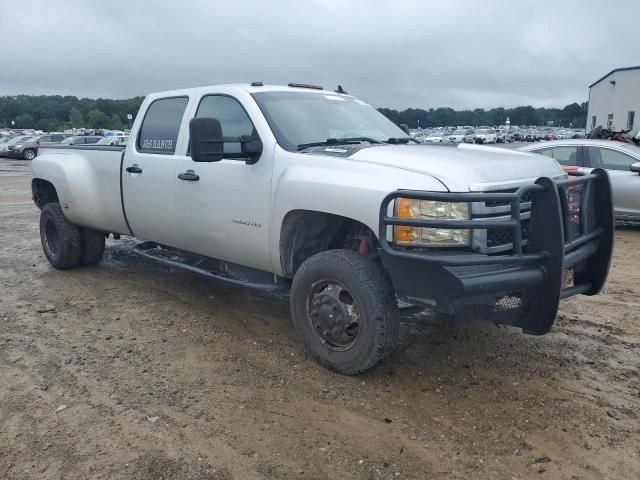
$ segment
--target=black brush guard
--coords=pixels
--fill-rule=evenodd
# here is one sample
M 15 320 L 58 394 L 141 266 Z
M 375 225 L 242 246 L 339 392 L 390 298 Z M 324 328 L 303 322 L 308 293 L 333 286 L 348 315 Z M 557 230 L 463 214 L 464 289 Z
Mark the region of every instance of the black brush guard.
M 410 303 L 435 302 L 440 310 L 453 314 L 467 313 L 499 323 L 517 326 L 527 333 L 546 334 L 554 323 L 560 300 L 577 294 L 594 295 L 602 289 L 607 277 L 613 248 L 614 224 L 611 188 L 608 175 L 604 169 L 595 169 L 589 174 L 556 181 L 545 177 L 509 193 L 448 193 L 399 190 L 387 195 L 381 204 L 379 238 L 381 259 L 391 278 L 399 298 Z M 508 254 L 490 255 L 443 248 L 412 248 L 395 246 L 387 238 L 395 225 L 432 228 L 459 229 L 487 229 L 502 228 L 511 230 L 512 248 Z M 510 219 L 431 220 L 411 219 L 390 216 L 392 202 L 399 197 L 446 202 L 497 202 L 510 206 Z M 522 228 L 522 212 L 523 196 L 532 194 L 531 213 L 525 246 Z

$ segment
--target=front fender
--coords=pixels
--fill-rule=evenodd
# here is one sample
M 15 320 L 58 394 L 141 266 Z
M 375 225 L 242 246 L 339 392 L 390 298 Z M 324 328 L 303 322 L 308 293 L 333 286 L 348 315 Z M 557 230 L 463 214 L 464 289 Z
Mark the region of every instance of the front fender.
M 321 166 L 315 160 L 303 165 L 299 162 L 276 169 L 273 186 L 272 223 L 270 245 L 272 264 L 275 273 L 282 274 L 282 265 L 280 259 L 280 238 L 283 222 L 287 214 L 294 210 L 306 210 L 337 215 L 355 220 L 367 226 L 377 235 L 379 222 L 379 208 L 384 197 L 394 190 L 403 189 L 443 192 L 447 190 L 441 182 L 432 177 L 385 166 L 351 162 L 342 158 L 336 159 L 328 157 Z

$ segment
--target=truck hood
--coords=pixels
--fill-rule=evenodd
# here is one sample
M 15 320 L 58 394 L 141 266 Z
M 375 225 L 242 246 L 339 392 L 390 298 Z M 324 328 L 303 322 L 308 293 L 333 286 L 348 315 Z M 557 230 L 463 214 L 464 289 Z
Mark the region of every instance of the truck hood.
M 539 177 L 564 178 L 566 174 L 554 159 L 538 154 L 529 154 L 508 149 L 482 146 L 461 145 L 457 147 L 434 145 L 390 145 L 374 146 L 360 150 L 348 157 L 350 160 L 386 166 L 431 176 L 439 180 L 449 191 L 456 192 L 492 190 L 513 188 L 530 183 Z

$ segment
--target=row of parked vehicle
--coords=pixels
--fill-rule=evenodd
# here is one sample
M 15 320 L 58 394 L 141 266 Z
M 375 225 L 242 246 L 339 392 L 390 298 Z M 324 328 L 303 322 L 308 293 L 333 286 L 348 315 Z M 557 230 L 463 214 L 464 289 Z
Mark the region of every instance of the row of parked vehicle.
M 31 160 L 36 157 L 40 148 L 56 145 L 86 145 L 90 144 L 111 146 L 126 145 L 129 135 L 113 135 L 109 136 L 87 135 L 72 135 L 53 133 L 40 135 L 24 134 L 9 135 L 0 137 L 0 157 L 5 157 L 18 159 Z
M 534 142 L 544 140 L 548 141 L 553 140 L 584 138 L 584 131 L 561 129 L 530 129 L 513 127 L 507 128 L 500 128 L 482 127 L 477 129 L 468 127 L 454 129 L 440 129 L 428 131 L 419 131 L 413 132 L 416 140 L 426 143 L 462 143 L 489 144 L 519 142 Z

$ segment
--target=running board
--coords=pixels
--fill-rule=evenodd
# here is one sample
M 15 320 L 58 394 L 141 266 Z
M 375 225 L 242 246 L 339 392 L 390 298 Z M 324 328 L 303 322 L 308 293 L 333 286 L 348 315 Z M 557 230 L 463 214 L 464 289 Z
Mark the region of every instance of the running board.
M 268 272 L 223 261 L 160 245 L 154 242 L 147 241 L 135 246 L 133 251 L 139 255 L 178 269 L 185 270 L 205 277 L 232 285 L 261 290 L 274 291 L 288 290 L 290 286 L 289 282 L 285 279 Z

